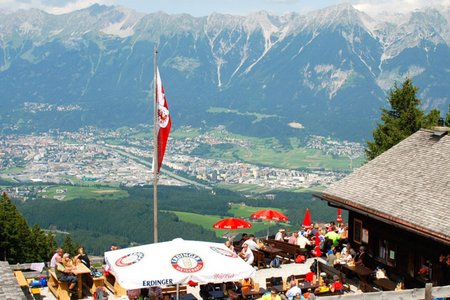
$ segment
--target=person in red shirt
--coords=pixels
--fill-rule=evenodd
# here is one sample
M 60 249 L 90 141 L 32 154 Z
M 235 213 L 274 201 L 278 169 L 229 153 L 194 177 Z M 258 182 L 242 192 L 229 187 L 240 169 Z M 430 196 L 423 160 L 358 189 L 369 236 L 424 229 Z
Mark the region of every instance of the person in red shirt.
M 333 278 L 334 282 L 332 284 L 330 288 L 331 292 L 335 293 L 333 292 L 343 293 L 344 290 L 343 285 L 339 280 L 339 277 L 336 275 L 334 275 Z

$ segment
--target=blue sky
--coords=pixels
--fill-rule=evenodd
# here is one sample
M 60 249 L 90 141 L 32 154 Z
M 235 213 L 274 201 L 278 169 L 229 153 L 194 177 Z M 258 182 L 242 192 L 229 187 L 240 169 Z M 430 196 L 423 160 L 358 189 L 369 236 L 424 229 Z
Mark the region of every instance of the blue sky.
M 305 13 L 313 10 L 340 3 L 345 2 L 351 3 L 358 9 L 371 15 L 375 15 L 386 11 L 391 12 L 405 12 L 426 6 L 433 6 L 440 5 L 450 7 L 450 0 L 350 0 L 346 1 L 338 0 L 0 0 L 0 8 L 11 10 L 33 8 L 39 8 L 47 11 L 51 13 L 64 13 L 83 8 L 96 3 L 111 5 L 121 5 L 142 12 L 149 13 L 159 11 L 163 11 L 171 14 L 184 13 L 188 13 L 194 16 L 203 16 L 208 15 L 213 12 L 224 13 L 239 15 L 247 15 L 253 12 L 264 10 L 281 15 L 290 12 Z

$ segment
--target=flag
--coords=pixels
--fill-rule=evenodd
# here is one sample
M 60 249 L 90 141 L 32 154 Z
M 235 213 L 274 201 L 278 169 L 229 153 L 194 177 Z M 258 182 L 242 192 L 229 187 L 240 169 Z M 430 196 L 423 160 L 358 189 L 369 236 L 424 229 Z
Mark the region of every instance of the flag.
M 167 143 L 171 127 L 171 118 L 169 112 L 168 106 L 160 76 L 159 70 L 157 67 L 156 86 L 156 95 L 155 99 L 157 108 L 157 124 L 155 124 L 157 132 L 157 140 L 158 147 L 157 151 L 158 155 L 158 160 L 157 173 L 159 173 L 162 163 L 164 156 Z
M 337 210 L 337 221 L 338 223 L 342 223 L 343 222 L 342 217 L 341 210 L 339 207 Z

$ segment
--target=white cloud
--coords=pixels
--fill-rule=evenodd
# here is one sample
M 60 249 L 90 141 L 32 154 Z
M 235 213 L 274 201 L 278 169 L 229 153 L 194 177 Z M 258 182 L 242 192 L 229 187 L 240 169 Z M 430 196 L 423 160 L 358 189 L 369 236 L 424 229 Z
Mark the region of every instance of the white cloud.
M 0 0 L 0 9 L 14 10 L 35 8 L 40 9 L 52 14 L 62 14 L 85 8 L 90 6 L 96 3 L 100 4 L 111 5 L 115 5 L 119 2 L 115 0 L 85 0 L 65 1 L 61 1 L 66 4 L 58 5 L 52 5 L 47 2 L 49 1 L 41 0 L 31 0 L 27 1 L 13 0 Z
M 410 12 L 416 9 L 420 9 L 426 7 L 446 6 L 446 7 L 450 6 L 450 0 L 394 0 L 396 1 L 388 0 L 354 0 L 350 1 L 357 10 L 363 11 L 370 15 L 375 16 L 381 14 L 390 13 L 388 14 L 397 13 L 405 13 Z
M 115 1 L 103 0 L 80 0 L 76 1 L 67 3 L 65 6 L 56 7 L 58 6 L 50 7 L 46 7 L 45 10 L 50 13 L 55 14 L 62 14 L 86 8 L 94 4 L 100 4 L 113 5 Z

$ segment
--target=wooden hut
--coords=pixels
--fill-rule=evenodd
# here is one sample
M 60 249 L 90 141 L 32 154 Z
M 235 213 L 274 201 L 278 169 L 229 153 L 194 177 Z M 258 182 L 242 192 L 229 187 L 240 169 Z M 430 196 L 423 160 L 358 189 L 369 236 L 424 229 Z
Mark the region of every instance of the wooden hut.
M 450 136 L 448 127 L 441 127 L 434 130 L 420 130 L 322 192 L 318 197 L 328 202 L 332 206 L 348 210 L 349 214 L 349 241 L 357 250 L 359 245 L 367 246 L 371 268 L 382 267 L 387 271 L 388 276 L 395 280 L 403 279 L 407 287 L 423 287 L 425 282 L 431 282 L 435 285 L 450 285 L 448 281 L 448 266 L 439 261 L 440 255 L 450 255 Z

